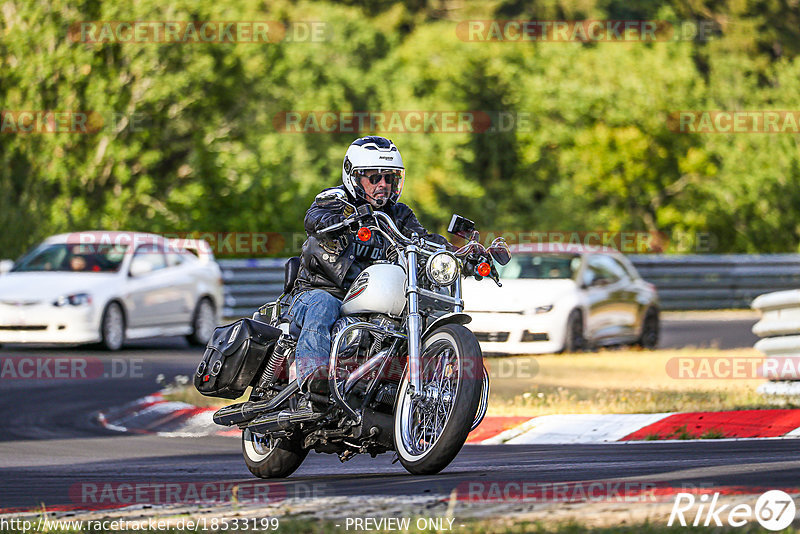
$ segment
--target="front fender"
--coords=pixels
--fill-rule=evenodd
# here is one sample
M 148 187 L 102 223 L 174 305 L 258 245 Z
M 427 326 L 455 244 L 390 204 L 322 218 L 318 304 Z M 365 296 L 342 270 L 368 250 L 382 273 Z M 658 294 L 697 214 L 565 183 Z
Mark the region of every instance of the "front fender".
M 421 342 L 424 342 L 427 337 L 435 330 L 443 325 L 452 323 L 464 325 L 469 323 L 472 319 L 467 313 L 448 313 L 439 317 L 429 324 L 422 334 L 421 338 Z

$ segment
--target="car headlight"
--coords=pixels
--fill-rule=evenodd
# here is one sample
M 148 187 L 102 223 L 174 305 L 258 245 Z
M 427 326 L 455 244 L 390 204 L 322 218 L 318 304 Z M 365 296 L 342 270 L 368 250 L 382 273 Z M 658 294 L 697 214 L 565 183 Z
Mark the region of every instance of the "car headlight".
M 548 305 L 540 306 L 533 308 L 532 313 L 535 314 L 541 314 L 550 312 L 553 308 L 553 304 Z
M 65 295 L 61 296 L 53 302 L 53 305 L 58 307 L 67 305 L 78 306 L 84 305 L 91 304 L 92 300 L 90 295 L 87 293 L 80 293 L 76 294 L 70 295 Z
M 439 251 L 431 256 L 428 260 L 426 266 L 426 271 L 429 278 L 432 282 L 440 286 L 449 286 L 455 282 L 459 274 L 459 270 L 458 261 L 454 255 L 446 251 Z

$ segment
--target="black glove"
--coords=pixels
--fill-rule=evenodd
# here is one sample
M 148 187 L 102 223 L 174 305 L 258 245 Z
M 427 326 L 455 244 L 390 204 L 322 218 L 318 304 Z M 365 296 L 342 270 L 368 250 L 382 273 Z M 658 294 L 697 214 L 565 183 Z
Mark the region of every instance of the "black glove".
M 346 219 L 342 214 L 333 213 L 326 216 L 321 219 L 321 223 L 318 230 L 322 230 L 323 229 L 342 222 Z

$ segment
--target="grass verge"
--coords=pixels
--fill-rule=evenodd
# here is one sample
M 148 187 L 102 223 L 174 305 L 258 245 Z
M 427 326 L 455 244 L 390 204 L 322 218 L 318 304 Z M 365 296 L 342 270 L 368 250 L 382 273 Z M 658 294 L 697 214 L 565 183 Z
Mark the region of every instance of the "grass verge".
M 743 362 L 737 374 L 733 363 L 730 368 L 722 365 L 721 370 L 731 369 L 730 375 L 753 376 L 751 372 L 764 357 L 754 349 L 739 349 L 729 350 L 688 348 L 677 350 L 643 351 L 639 350 L 609 350 L 593 353 L 495 358 L 487 361 L 492 379 L 492 393 L 488 414 L 497 416 L 590 413 L 648 413 L 737 410 L 741 409 L 800 408 L 800 399 L 761 395 L 756 388 L 765 382 L 763 378 L 731 378 L 709 376 L 704 370 L 713 369 L 713 362 L 723 359 L 729 362 Z M 676 376 L 677 360 L 711 361 L 711 367 L 694 366 L 695 372 Z

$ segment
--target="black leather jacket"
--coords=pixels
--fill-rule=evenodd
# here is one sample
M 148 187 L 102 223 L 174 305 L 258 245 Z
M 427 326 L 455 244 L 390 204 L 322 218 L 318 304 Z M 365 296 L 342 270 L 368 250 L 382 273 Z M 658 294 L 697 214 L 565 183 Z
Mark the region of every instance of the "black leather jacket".
M 341 220 L 342 212 L 323 208 L 313 203 L 307 212 L 304 221 L 305 230 L 309 236 L 302 247 L 301 262 L 295 287 L 295 292 L 310 289 L 323 289 L 339 299 L 343 299 L 351 283 L 359 273 L 372 262 L 362 260 L 356 262 L 355 241 L 353 234 L 344 234 L 339 239 L 314 236 L 316 232 Z M 402 202 L 379 208 L 391 217 L 401 232 L 408 237 L 415 233 L 422 237 L 441 243 L 446 244 L 445 238 L 437 234 L 430 234 L 419 222 L 411 209 Z M 354 201 L 350 196 L 350 202 L 357 205 L 365 203 L 365 201 Z M 337 188 L 347 192 L 342 185 Z

